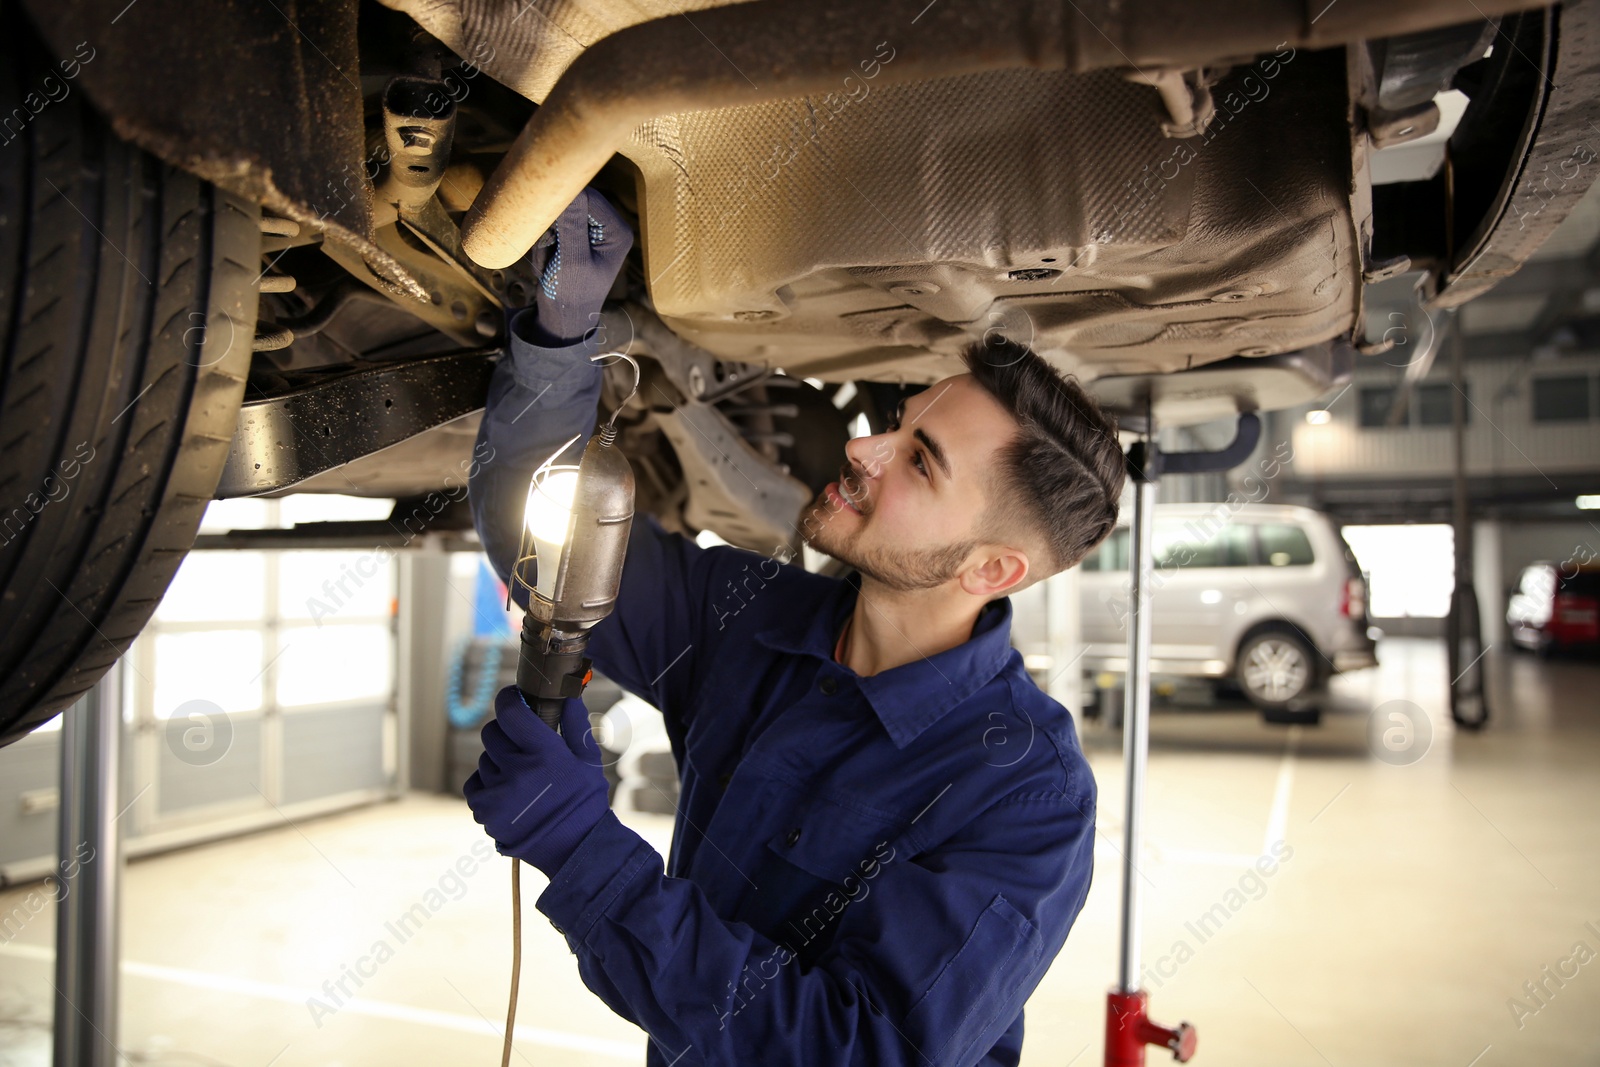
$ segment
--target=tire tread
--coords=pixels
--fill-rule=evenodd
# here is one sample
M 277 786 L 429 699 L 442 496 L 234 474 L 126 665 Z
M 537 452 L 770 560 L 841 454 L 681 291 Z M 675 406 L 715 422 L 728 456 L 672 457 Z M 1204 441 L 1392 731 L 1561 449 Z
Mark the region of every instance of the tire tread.
M 0 159 L 0 214 L 13 221 L 0 228 L 0 419 L 6 441 L 0 460 L 0 635 L 0 746 L 21 737 L 89 690 L 146 625 L 191 544 L 224 465 L 248 371 L 256 308 L 252 268 L 260 248 L 257 207 L 121 143 L 76 94 L 40 112 Z M 7 113 L 27 80 L 48 57 L 27 26 L 0 49 L 0 112 Z M 17 523 L 15 509 L 87 449 L 73 476 L 56 475 L 66 491 Z

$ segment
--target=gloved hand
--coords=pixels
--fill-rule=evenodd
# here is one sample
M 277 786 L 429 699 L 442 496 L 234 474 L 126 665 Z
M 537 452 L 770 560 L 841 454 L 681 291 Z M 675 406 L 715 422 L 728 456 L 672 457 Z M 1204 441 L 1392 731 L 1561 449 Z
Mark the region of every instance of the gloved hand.
M 522 338 L 541 347 L 551 348 L 573 346 L 599 325 L 599 312 L 633 242 L 633 232 L 617 211 L 597 190 L 586 187 L 541 237 L 530 253 L 531 263 L 539 279 L 535 295 L 534 314 L 520 313 L 513 322 L 513 330 Z
M 587 712 L 581 699 L 568 698 L 563 705 L 560 735 L 540 720 L 514 685 L 497 693 L 494 718 L 486 722 L 481 734 L 485 748 L 477 771 L 465 782 L 464 793 L 475 819 L 495 841 L 500 854 L 517 857 L 553 876 L 608 810 L 607 789 L 599 749 L 591 734 Z

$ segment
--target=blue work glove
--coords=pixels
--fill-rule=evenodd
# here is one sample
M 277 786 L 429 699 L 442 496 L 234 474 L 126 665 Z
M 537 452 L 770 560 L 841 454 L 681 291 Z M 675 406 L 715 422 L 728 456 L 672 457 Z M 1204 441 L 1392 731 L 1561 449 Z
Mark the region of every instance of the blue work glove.
M 553 876 L 609 809 L 600 751 L 591 733 L 587 712 L 581 699 L 568 698 L 563 705 L 560 735 L 545 724 L 529 706 L 516 686 L 507 686 L 496 695 L 495 717 L 486 723 L 481 734 L 485 749 L 476 772 L 466 781 L 463 792 L 477 822 L 483 825 L 501 854 L 519 858 Z
M 524 339 L 543 348 L 567 347 L 583 341 L 588 333 L 597 327 L 603 303 L 633 243 L 633 232 L 614 207 L 598 192 L 587 186 L 539 239 L 530 254 L 532 266 L 538 277 L 533 314 L 519 313 L 513 321 L 513 330 Z

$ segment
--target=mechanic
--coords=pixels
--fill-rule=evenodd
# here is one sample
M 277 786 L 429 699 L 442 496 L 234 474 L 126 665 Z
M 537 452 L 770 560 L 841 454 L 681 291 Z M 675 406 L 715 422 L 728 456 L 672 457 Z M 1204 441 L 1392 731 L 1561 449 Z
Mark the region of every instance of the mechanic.
M 640 512 L 634 519 L 615 612 L 594 628 L 588 650 L 596 669 L 662 711 L 682 785 L 668 861 L 610 812 L 601 761 L 582 701 L 568 699 L 559 736 L 536 717 L 513 686 L 502 691 L 483 734 L 485 753 L 464 794 L 501 853 L 526 860 L 551 878 L 535 904 L 566 937 L 586 986 L 650 1036 L 648 1064 L 1017 1064 L 1025 1001 L 1062 947 L 1091 885 L 1096 788 L 1067 711 L 1040 691 L 1009 644 L 1010 593 L 1077 562 L 1114 528 L 1125 467 L 1114 424 L 1082 390 L 1024 347 L 998 341 L 967 351 L 968 369 L 906 399 L 897 426 L 847 443 L 841 474 L 795 521 L 806 542 L 856 569 L 842 580 L 730 546 L 703 548 Z M 570 437 L 592 433 L 600 391 L 598 313 L 632 243 L 632 230 L 598 192 L 585 189 L 530 254 L 541 281 L 534 305 L 512 315 L 510 350 L 492 376 L 470 496 L 477 531 L 498 574 L 509 576 L 531 471 Z

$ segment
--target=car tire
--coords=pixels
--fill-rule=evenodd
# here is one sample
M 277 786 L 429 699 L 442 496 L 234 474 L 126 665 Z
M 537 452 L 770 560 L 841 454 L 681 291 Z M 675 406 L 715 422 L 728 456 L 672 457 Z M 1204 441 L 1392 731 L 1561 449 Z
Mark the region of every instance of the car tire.
M 1236 660 L 1235 679 L 1248 700 L 1264 712 L 1301 712 L 1307 696 L 1317 687 L 1320 675 L 1315 662 L 1316 654 L 1308 642 L 1297 634 L 1285 629 L 1272 629 L 1253 634 L 1242 643 Z
M 0 115 L 28 114 L 27 125 L 0 150 L 0 746 L 18 739 L 76 700 L 124 653 L 151 615 L 191 545 L 228 453 L 248 373 L 255 324 L 260 236 L 258 207 L 173 168 L 114 137 L 77 87 L 37 109 L 40 85 L 54 72 L 45 47 L 29 27 L 12 18 L 0 74 Z

